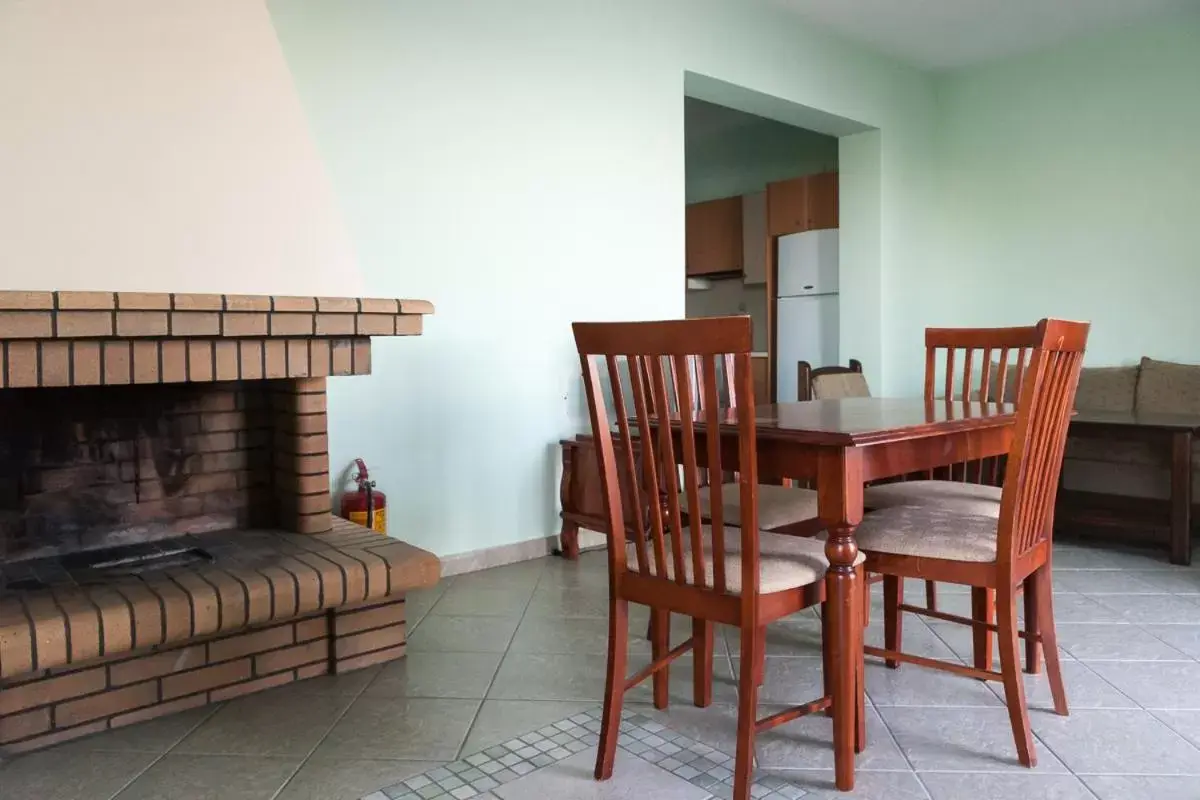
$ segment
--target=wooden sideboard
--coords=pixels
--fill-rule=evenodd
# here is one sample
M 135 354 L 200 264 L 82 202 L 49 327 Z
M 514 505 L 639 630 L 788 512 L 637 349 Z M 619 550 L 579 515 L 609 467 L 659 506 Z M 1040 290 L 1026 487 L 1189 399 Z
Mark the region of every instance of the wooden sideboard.
M 599 468 L 594 438 L 590 435 L 580 434 L 573 438 L 560 441 L 562 456 L 562 475 L 560 484 L 561 522 L 559 555 L 571 560 L 579 558 L 578 538 L 580 527 L 604 533 L 609 529 L 605 514 Z M 636 511 L 628 507 L 625 511 L 626 530 L 631 534 L 637 531 Z M 618 457 L 618 469 L 622 482 L 630 477 L 622 459 Z M 641 450 L 634 440 L 635 469 L 641 469 Z M 648 521 L 648 504 L 643 509 L 643 519 Z

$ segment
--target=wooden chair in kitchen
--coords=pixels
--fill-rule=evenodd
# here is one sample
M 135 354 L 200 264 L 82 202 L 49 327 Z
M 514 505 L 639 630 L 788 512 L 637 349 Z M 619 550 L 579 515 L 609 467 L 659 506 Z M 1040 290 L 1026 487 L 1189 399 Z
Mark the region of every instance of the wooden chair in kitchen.
M 926 351 L 924 394 L 927 402 L 981 399 L 986 401 L 1013 400 L 1026 372 L 1028 354 L 1031 348 L 1030 327 L 982 329 L 927 329 L 925 337 Z M 874 510 L 903 505 L 928 505 L 996 518 L 1000 513 L 1002 458 L 964 462 L 917 476 L 913 479 L 866 487 L 864 494 L 864 507 Z M 991 669 L 993 649 L 990 631 L 976 629 L 973 659 L 977 668 Z M 994 595 L 985 588 L 972 590 L 972 613 L 977 619 L 992 620 Z M 933 581 L 926 581 L 926 609 L 905 605 L 907 611 L 938 616 L 936 585 Z M 1037 672 L 1038 664 L 1036 640 L 1027 641 L 1027 670 Z M 1034 602 L 1030 594 L 1026 603 Z
M 944 504 L 899 505 L 868 513 L 855 533 L 860 550 L 867 554 L 866 569 L 885 575 L 885 648 L 865 648 L 894 668 L 904 661 L 978 679 L 1002 681 L 1019 761 L 1028 768 L 1036 764 L 1019 662 L 1019 637 L 1042 645 L 1055 711 L 1062 716 L 1068 713 L 1057 648 L 1053 609 L 1051 557 L 1054 506 L 1065 443 L 1089 328 L 1088 324 L 1044 319 L 1036 327 L 995 332 L 959 332 L 954 341 L 993 347 L 1000 341 L 1031 356 L 1022 377 L 1013 438 L 1005 465 L 999 515 L 986 517 Z M 1000 672 L 902 653 L 899 638 L 904 578 L 950 582 L 996 593 L 998 625 L 979 619 L 939 613 L 939 618 L 999 634 Z M 1023 587 L 1026 598 L 1026 631 L 1019 631 L 1015 599 Z M 947 332 L 933 332 L 932 342 L 948 339 Z
M 850 397 L 870 397 L 870 392 L 863 371 L 862 363 L 856 359 L 850 359 L 848 368 L 838 365 L 813 368 L 809 362 L 801 360 L 798 364 L 797 400 L 802 402 L 818 399 L 832 399 Z
M 713 432 L 735 412 L 719 408 L 716 360 L 732 354 L 733 382 L 738 399 L 753 398 L 750 361 L 751 327 L 748 318 L 734 317 L 635 323 L 575 323 L 573 327 L 581 363 L 593 431 L 607 434 L 615 417 L 617 434 L 595 436 L 608 521 L 609 633 L 606 686 L 595 777 L 604 781 L 613 773 L 624 692 L 650 678 L 656 708 L 668 707 L 668 665 L 685 652 L 693 651 L 695 706 L 706 707 L 712 702 L 713 623 L 739 627 L 742 657 L 738 680 L 738 715 L 733 798 L 749 800 L 755 735 L 805 715 L 830 708 L 830 694 L 757 720 L 758 683 L 767 623 L 824 601 L 826 561 L 821 541 L 758 530 L 756 427 L 753 413 L 737 414 L 737 462 L 730 464 L 717 436 L 697 437 L 696 418 Z M 739 527 L 727 525 L 720 492 L 713 494 L 714 511 L 707 525 L 700 501 L 700 468 L 719 474 L 726 469 L 739 471 Z M 648 605 L 656 622 L 650 665 L 627 677 L 629 602 Z M 649 539 L 626 540 L 623 509 L 641 509 L 640 497 L 667 485 L 668 525 L 651 515 Z M 692 617 L 692 637 L 669 650 L 667 621 L 672 611 Z M 683 375 L 690 356 L 696 364 L 704 411 L 692 413 L 692 385 Z M 676 363 L 675 388 L 683 411 L 672 415 L 663 357 Z M 640 476 L 632 469 L 634 436 L 641 442 L 643 467 Z M 601 381 L 602 371 L 612 383 L 611 397 L 606 402 Z M 621 480 L 620 463 L 638 480 Z M 861 738 L 862 708 L 857 710 Z

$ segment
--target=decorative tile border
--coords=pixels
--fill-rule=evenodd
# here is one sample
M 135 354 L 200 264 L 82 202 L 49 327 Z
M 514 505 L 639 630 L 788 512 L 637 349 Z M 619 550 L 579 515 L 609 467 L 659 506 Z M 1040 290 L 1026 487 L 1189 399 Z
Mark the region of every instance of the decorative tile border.
M 361 800 L 497 800 L 494 790 L 536 770 L 557 763 L 599 743 L 601 709 L 597 708 L 571 717 L 364 796 Z M 618 745 L 618 771 L 621 757 L 636 756 L 708 792 L 710 796 L 725 800 L 732 797 L 734 757 L 674 731 L 646 716 L 624 710 Z M 751 796 L 757 800 L 795 800 L 806 794 L 806 790 L 778 777 L 764 776 L 752 785 Z

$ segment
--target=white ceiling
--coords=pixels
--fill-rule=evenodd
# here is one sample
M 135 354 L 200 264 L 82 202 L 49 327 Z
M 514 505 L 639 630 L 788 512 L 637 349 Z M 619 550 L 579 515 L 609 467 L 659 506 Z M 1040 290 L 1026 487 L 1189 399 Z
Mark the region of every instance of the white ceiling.
M 964 66 L 1053 44 L 1075 35 L 1114 26 L 1157 11 L 1194 4 L 1196 0 L 770 0 L 794 11 L 815 24 L 922 67 L 940 69 Z

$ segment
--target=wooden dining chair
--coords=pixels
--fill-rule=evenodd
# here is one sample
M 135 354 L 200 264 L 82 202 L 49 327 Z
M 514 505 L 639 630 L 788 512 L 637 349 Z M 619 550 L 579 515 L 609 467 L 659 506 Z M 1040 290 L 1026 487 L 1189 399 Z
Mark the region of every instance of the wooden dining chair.
M 767 483 L 759 484 L 757 494 L 759 529 L 799 536 L 815 536 L 824 529 L 818 515 L 818 496 L 814 489 L 794 487 L 786 481 L 783 485 Z M 736 473 L 710 473 L 706 470 L 701 472 L 700 505 L 706 521 L 711 520 L 716 508 L 720 509 L 726 524 L 737 525 L 740 520 L 740 489 Z M 700 359 L 691 357 L 683 360 L 665 359 L 672 387 L 680 385 L 681 379 L 688 383 L 690 408 L 703 413 L 709 401 L 700 390 Z M 735 359 L 730 353 L 719 359 L 717 398 L 723 408 L 736 408 L 742 399 L 733 380 Z M 685 407 L 681 395 L 672 388 L 667 391 L 674 409 Z M 721 494 L 720 504 L 714 507 L 713 494 Z
M 713 623 L 739 627 L 742 658 L 738 678 L 738 715 L 733 798 L 750 800 L 755 734 L 831 706 L 831 693 L 757 720 L 758 677 L 767 623 L 824 601 L 827 562 L 822 541 L 759 531 L 756 430 L 754 414 L 719 408 L 716 359 L 732 354 L 734 387 L 743 406 L 752 406 L 751 325 L 746 316 L 637 323 L 577 323 L 573 324 L 593 430 L 598 434 L 610 431 L 609 402 L 617 429 L 616 436 L 595 436 L 606 513 L 609 520 L 609 641 L 604 705 L 595 772 L 598 781 L 612 777 L 625 691 L 650 678 L 656 708 L 668 707 L 668 665 L 685 652 L 693 651 L 695 706 L 707 707 L 712 699 Z M 721 509 L 721 493 L 714 493 L 711 525 L 705 523 L 700 502 L 700 469 L 738 471 L 740 526 L 729 526 Z M 647 605 L 656 621 L 650 665 L 627 677 L 629 602 Z M 656 493 L 665 482 L 668 525 L 654 515 L 647 521 L 650 537 L 627 540 L 621 521 L 626 507 L 638 515 L 644 495 Z M 667 621 L 671 612 L 693 617 L 692 637 L 670 650 Z M 690 356 L 695 358 L 705 411 L 692 413 L 692 387 L 681 375 Z M 682 411 L 672 414 L 663 357 L 677 363 L 675 387 Z M 697 421 L 708 431 L 736 428 L 737 452 L 723 446 L 719 435 L 697 436 Z M 643 446 L 641 475 L 633 469 L 635 435 Z M 863 746 L 863 708 L 855 708 L 857 746 Z M 602 372 L 614 387 L 606 404 L 601 381 Z M 622 481 L 617 463 L 624 463 L 631 478 Z M 686 498 L 688 524 L 683 524 L 682 498 Z M 826 662 L 825 676 L 835 674 Z
M 1013 401 L 1024 377 L 1031 345 L 1026 328 L 961 329 L 929 328 L 925 334 L 926 356 L 924 395 L 927 402 L 954 400 Z M 963 462 L 902 481 L 871 486 L 864 489 L 864 507 L 875 510 L 902 505 L 930 505 L 952 510 L 993 517 L 999 517 L 1004 459 L 992 458 Z M 979 669 L 991 669 L 994 638 L 987 630 L 976 632 L 974 663 Z M 972 591 L 973 616 L 990 622 L 994 615 L 994 595 L 986 589 Z M 929 580 L 926 584 L 926 611 L 938 615 L 936 584 Z M 1039 664 L 1036 642 L 1027 643 L 1027 670 L 1036 673 Z M 906 610 L 920 614 L 920 608 L 906 605 Z
M 881 656 L 892 669 L 904 661 L 975 678 L 1002 681 L 1020 763 L 1031 768 L 1036 762 L 1018 657 L 1019 638 L 1041 643 L 1056 713 L 1067 715 L 1068 706 L 1060 668 L 1053 612 L 1051 564 L 1053 514 L 1067 433 L 1089 328 L 1087 324 L 1044 319 L 1033 328 L 1009 329 L 1002 338 L 1031 355 L 1019 394 L 1016 423 L 1006 463 L 999 515 L 977 515 L 966 509 L 933 504 L 894 506 L 866 514 L 856 533 L 859 549 L 867 554 L 866 569 L 884 575 L 884 648 L 866 648 L 868 654 Z M 971 619 L 939 612 L 939 618 L 999 634 L 1000 672 L 902 653 L 900 642 L 905 577 L 961 584 L 996 593 L 997 626 L 973 613 Z M 1023 588 L 1026 598 L 1026 630 L 1018 630 L 1016 596 Z M 979 333 L 979 341 L 996 341 L 995 335 Z
M 798 364 L 797 400 L 802 402 L 818 399 L 833 399 L 849 397 L 870 397 L 870 391 L 863 372 L 862 363 L 856 359 L 850 359 L 848 368 L 838 365 L 813 368 L 809 362 L 801 360 Z

